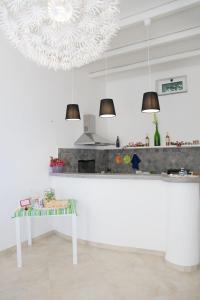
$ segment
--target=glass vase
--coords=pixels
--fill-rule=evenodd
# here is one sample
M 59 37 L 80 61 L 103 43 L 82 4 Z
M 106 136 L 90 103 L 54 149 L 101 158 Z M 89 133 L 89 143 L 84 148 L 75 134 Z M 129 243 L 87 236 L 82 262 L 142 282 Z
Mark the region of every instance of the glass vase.
M 156 129 L 154 135 L 154 146 L 160 146 L 161 145 L 161 141 L 160 134 L 158 128 L 158 124 L 156 124 Z

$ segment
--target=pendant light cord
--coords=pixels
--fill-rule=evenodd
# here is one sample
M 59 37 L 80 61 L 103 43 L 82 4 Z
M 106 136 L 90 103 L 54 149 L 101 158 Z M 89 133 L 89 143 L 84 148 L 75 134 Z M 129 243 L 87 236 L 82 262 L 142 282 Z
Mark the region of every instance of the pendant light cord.
M 146 25 L 146 32 L 147 38 L 146 36 L 147 44 L 147 53 L 148 69 L 148 75 L 149 87 L 149 91 L 153 90 L 152 89 L 152 85 L 151 70 L 150 55 L 150 24 L 152 23 L 150 23 Z
M 107 86 L 108 72 L 108 59 L 106 55 L 105 58 L 105 99 L 107 96 Z
M 72 70 L 72 104 L 74 104 L 74 67 Z

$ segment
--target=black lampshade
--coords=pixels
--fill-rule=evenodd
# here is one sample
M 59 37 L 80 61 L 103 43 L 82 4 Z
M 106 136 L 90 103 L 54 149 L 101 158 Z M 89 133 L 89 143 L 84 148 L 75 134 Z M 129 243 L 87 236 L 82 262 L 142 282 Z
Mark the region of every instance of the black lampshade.
M 69 120 L 78 120 L 82 119 L 80 117 L 79 106 L 76 104 L 69 104 L 68 106 L 67 104 L 66 114 L 66 118 L 64 119 Z
M 100 107 L 99 116 L 103 118 L 115 117 L 116 115 L 114 103 L 112 99 L 102 99 L 100 103 Z
M 143 99 L 142 108 L 142 112 L 153 113 L 159 112 L 160 111 L 160 107 L 159 103 L 158 94 L 155 92 L 146 92 L 145 94 L 144 92 Z

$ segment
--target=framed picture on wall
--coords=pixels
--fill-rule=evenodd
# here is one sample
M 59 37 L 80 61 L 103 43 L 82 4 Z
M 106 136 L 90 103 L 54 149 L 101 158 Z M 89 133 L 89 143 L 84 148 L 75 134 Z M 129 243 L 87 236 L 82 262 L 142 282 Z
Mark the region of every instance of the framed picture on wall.
M 171 94 L 182 93 L 187 92 L 187 76 L 181 76 L 177 77 L 173 77 L 159 80 L 156 81 L 156 90 L 158 94 L 158 95 L 162 96 L 163 95 L 167 95 Z

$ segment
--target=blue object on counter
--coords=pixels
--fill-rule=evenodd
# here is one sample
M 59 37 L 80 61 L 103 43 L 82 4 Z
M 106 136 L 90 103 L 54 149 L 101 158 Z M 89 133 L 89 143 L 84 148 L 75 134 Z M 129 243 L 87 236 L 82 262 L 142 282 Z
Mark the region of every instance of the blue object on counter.
M 136 170 L 139 170 L 139 164 L 141 161 L 141 160 L 137 154 L 134 154 L 131 161 L 132 165 L 132 168 Z
M 181 168 L 180 172 L 179 170 L 179 175 L 181 176 L 185 176 L 189 173 L 186 172 L 188 171 L 184 169 L 186 168 Z

